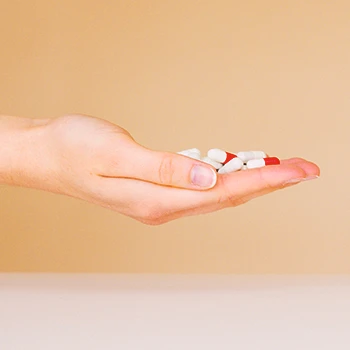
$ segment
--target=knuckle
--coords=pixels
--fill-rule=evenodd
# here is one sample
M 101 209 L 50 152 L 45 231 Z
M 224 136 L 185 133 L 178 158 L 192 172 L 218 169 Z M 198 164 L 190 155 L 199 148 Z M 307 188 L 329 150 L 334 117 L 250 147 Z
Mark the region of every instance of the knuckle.
M 301 162 L 305 160 L 304 159 L 300 157 L 294 157 L 292 158 L 291 159 L 291 160 L 297 163 L 297 162 Z
M 246 203 L 247 201 L 247 199 L 245 197 L 241 196 L 239 196 L 231 194 L 226 196 L 226 200 L 227 206 L 232 207 L 234 207 L 242 205 Z
M 223 186 L 223 190 L 218 198 L 217 203 L 219 205 L 225 207 L 235 207 L 246 203 L 247 201 L 246 197 L 238 193 L 236 189 L 232 188 L 231 188 L 224 183 Z
M 172 183 L 175 170 L 173 159 L 172 155 L 168 154 L 167 154 L 163 156 L 163 157 L 159 167 L 159 180 L 160 184 L 164 184 L 164 185 Z
M 235 198 L 231 198 L 230 201 L 231 206 L 239 206 L 247 203 L 248 202 L 248 198 L 246 197 L 241 197 L 237 198 L 237 197 Z
M 257 173 L 258 175 L 258 179 L 260 183 L 261 183 L 263 188 L 269 190 L 273 190 L 274 188 L 274 187 L 267 179 L 263 170 L 265 168 L 259 168 Z
M 227 187 L 225 185 L 223 189 L 223 190 L 218 197 L 216 203 L 219 207 L 220 206 L 226 207 L 235 206 L 236 196 L 235 194 L 231 193 L 233 191 L 229 191 Z

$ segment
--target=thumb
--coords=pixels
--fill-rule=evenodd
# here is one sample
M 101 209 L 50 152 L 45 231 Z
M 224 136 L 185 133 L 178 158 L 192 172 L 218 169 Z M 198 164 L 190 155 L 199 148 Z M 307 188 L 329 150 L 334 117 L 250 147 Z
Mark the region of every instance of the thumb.
M 121 160 L 121 155 L 119 152 L 117 163 L 119 164 L 117 168 L 112 170 L 112 174 L 107 175 L 112 176 L 132 178 L 167 186 L 189 189 L 205 190 L 214 187 L 217 181 L 217 171 L 210 165 L 205 163 L 176 153 L 153 151 L 137 144 L 130 146 L 124 151 Z
M 186 157 L 187 156 L 172 153 L 158 152 L 154 152 L 153 159 L 155 169 L 158 169 L 158 173 L 155 178 L 156 182 L 160 184 L 191 189 L 209 189 L 214 187 L 217 181 L 217 172 L 212 166 L 201 161 Z

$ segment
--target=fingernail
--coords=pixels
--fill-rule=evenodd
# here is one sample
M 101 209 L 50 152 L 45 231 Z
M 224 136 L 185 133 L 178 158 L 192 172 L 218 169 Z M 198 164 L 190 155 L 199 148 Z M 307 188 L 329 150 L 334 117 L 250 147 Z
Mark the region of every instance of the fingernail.
M 304 178 L 300 178 L 292 179 L 284 183 L 284 185 L 289 184 L 300 183 L 298 182 L 313 180 L 318 178 L 320 176 L 314 175 Z
M 313 175 L 308 177 L 307 177 L 302 180 L 302 181 L 306 181 L 313 180 L 319 178 L 319 176 L 317 175 Z
M 205 167 L 200 165 L 196 165 L 192 168 L 191 175 L 191 183 L 202 188 L 209 188 L 213 187 L 216 183 L 217 177 L 215 170 L 208 167 Z
M 288 184 L 292 184 L 301 182 L 303 180 L 302 178 L 298 178 L 296 179 L 292 179 L 288 181 L 285 182 L 284 185 Z

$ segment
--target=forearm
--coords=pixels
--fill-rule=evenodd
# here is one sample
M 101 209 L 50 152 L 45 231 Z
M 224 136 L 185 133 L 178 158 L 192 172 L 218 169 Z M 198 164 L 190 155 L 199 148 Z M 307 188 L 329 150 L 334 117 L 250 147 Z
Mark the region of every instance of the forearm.
M 47 153 L 46 134 L 46 126 L 48 123 L 48 119 L 35 119 L 5 116 L 0 116 L 0 184 L 4 184 L 42 189 L 48 190 L 50 186 L 49 180 L 50 174 L 50 160 Z

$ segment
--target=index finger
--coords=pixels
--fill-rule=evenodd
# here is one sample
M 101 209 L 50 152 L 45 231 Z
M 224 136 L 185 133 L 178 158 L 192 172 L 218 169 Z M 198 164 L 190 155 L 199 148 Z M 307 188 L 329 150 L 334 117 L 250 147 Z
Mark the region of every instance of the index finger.
M 269 189 L 275 189 L 282 188 L 285 184 L 302 181 L 308 178 L 319 176 L 320 171 L 317 165 L 301 158 L 290 158 L 292 159 L 282 160 L 280 165 L 267 166 L 256 169 L 251 169 L 234 173 L 224 174 L 221 176 L 217 188 L 223 187 L 227 191 L 229 196 L 243 196 L 247 194 Z
M 317 165 L 313 163 L 300 158 L 294 158 L 286 160 L 282 160 L 280 165 L 264 167 L 265 168 L 247 170 L 233 173 L 219 175 L 217 184 L 213 189 L 195 194 L 194 191 L 179 191 L 173 192 L 175 200 L 172 202 L 173 210 L 164 221 L 169 221 L 184 216 L 195 215 L 213 212 L 231 206 L 236 206 L 249 200 L 269 193 L 284 188 L 286 184 L 291 183 L 295 184 L 306 179 L 313 178 L 319 176 L 320 170 Z M 177 212 L 175 207 L 178 208 Z

